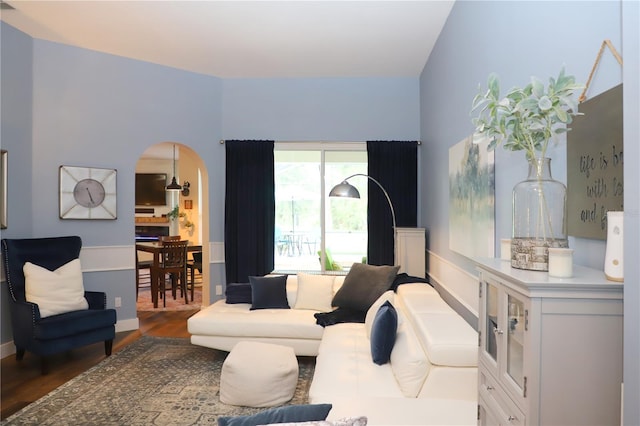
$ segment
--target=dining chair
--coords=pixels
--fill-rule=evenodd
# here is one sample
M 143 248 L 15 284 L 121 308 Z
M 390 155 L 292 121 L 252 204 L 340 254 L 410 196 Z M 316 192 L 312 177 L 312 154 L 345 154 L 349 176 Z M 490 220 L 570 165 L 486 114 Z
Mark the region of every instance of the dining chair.
M 188 287 L 190 288 L 191 296 L 192 303 L 194 299 L 195 277 L 195 270 L 198 270 L 199 273 L 202 273 L 202 252 L 192 252 L 192 260 L 187 260 L 187 270 L 189 274 L 190 279 L 188 283 Z
M 163 306 L 166 307 L 166 279 L 167 275 L 171 275 L 171 286 L 173 298 L 176 298 L 177 283 L 180 283 L 181 292 L 184 296 L 186 305 L 188 304 L 187 285 L 187 271 L 186 267 L 187 259 L 187 252 L 188 240 L 182 240 L 174 241 L 171 240 L 167 241 L 162 241 L 162 248 L 160 252 L 160 260 L 158 264 L 152 265 L 152 274 L 158 278 L 158 286 L 160 294 L 163 299 Z
M 160 236 L 159 240 L 160 242 L 169 241 L 180 241 L 182 236 L 178 235 L 168 235 L 166 236 Z M 175 299 L 176 295 L 176 286 L 175 281 L 176 279 L 175 274 L 171 274 L 172 284 L 172 291 L 174 299 Z M 183 297 L 183 292 L 181 288 L 181 297 Z M 164 297 L 164 293 L 163 292 L 162 297 Z
M 161 235 L 158 239 L 161 243 L 165 241 L 179 241 L 183 238 L 179 236 L 181 235 Z M 171 278 L 171 287 L 173 294 L 173 298 L 175 299 L 176 297 L 174 287 L 175 289 L 175 277 L 172 273 Z M 164 298 L 164 293 L 165 292 L 161 293 L 162 298 Z M 180 294 L 180 297 L 182 297 L 182 294 Z M 162 260 L 159 261 L 162 262 Z
M 138 295 L 141 282 L 141 278 L 145 278 L 145 282 L 147 278 L 150 286 L 151 274 L 151 268 L 153 264 L 153 260 L 139 260 L 138 250 L 135 250 L 136 275 L 136 302 L 138 299 Z M 142 273 L 142 271 L 147 271 L 146 273 Z

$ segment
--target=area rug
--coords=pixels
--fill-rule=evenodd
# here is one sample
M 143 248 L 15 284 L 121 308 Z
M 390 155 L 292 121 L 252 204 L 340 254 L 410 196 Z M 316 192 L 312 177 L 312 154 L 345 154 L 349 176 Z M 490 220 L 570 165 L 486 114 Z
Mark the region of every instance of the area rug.
M 188 339 L 143 336 L 91 369 L 75 378 L 6 419 L 1 424 L 14 425 L 216 425 L 218 416 L 252 415 L 264 409 L 226 405 L 219 401 L 219 381 L 222 364 L 228 353 L 198 346 L 191 345 Z M 314 359 L 310 357 L 299 357 L 299 380 L 293 399 L 286 405 L 307 403 L 308 391 L 314 371 Z
M 195 287 L 194 292 L 194 299 L 192 302 L 190 291 L 189 292 L 189 303 L 185 305 L 184 296 L 181 299 L 179 289 L 175 300 L 172 298 L 171 291 L 167 291 L 166 307 L 163 306 L 163 300 L 159 299 L 157 308 L 154 308 L 151 299 L 151 292 L 149 287 L 143 287 L 139 289 L 138 299 L 136 306 L 137 311 L 167 311 L 194 310 L 200 309 L 202 301 L 202 291 L 201 287 Z

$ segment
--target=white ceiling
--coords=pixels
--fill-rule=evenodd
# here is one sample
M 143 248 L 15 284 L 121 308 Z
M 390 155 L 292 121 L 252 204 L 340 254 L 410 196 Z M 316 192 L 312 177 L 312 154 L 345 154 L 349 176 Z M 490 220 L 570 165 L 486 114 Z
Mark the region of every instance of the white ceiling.
M 420 74 L 453 5 L 454 0 L 390 1 L 245 1 L 241 0 L 227 1 L 139 1 L 117 0 L 104 1 L 4 0 L 15 9 L 1 11 L 0 19 L 35 38 L 52 41 L 223 78 L 363 77 L 415 77 Z

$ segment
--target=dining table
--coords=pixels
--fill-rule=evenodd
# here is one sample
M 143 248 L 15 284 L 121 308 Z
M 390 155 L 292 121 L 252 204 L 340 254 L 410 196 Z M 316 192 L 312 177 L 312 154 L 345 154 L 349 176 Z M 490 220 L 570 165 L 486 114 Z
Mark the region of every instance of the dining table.
M 160 263 L 160 255 L 162 251 L 162 241 L 146 241 L 144 242 L 136 242 L 135 246 L 136 250 L 153 254 L 153 266 L 151 269 L 151 290 L 152 300 L 154 308 L 158 308 L 158 288 L 159 278 L 156 271 Z M 193 244 L 190 241 L 187 247 L 187 252 L 202 252 L 202 245 Z

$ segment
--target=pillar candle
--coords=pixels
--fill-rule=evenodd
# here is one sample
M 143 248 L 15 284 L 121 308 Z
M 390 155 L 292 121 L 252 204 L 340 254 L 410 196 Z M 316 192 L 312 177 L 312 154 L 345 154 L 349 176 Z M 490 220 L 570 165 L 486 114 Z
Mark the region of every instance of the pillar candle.
M 509 239 L 501 239 L 501 259 L 504 260 L 510 260 L 511 258 L 511 240 Z
M 573 274 L 573 249 L 565 248 L 549 248 L 549 259 L 548 270 L 549 276 L 564 278 L 570 278 Z

